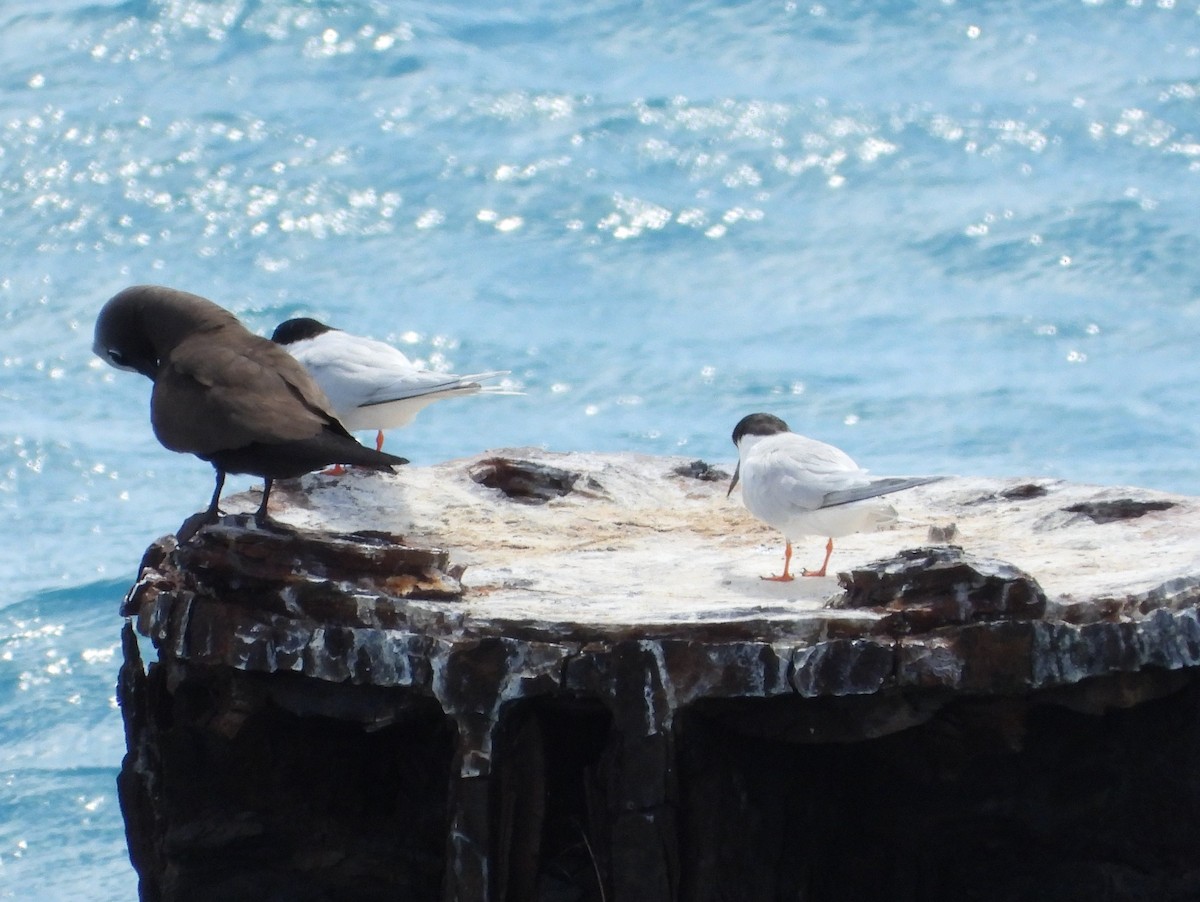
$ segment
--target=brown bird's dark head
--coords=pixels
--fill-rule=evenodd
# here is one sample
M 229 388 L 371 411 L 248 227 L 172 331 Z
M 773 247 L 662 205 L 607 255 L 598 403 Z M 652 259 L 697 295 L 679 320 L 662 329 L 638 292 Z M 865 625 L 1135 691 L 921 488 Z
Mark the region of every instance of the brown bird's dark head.
M 199 332 L 233 329 L 240 333 L 246 331 L 233 314 L 221 307 L 199 296 L 167 287 L 142 285 L 128 288 L 118 293 L 105 304 L 97 318 L 93 348 L 94 353 L 115 367 L 141 373 L 154 381 L 162 361 L 184 339 Z

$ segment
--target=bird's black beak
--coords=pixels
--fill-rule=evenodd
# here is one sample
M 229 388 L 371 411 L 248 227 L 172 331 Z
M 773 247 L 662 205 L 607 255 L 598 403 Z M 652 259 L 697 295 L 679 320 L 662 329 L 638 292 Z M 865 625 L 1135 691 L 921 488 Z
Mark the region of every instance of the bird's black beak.
M 738 482 L 740 474 L 740 460 L 735 468 L 735 472 L 731 480 L 727 494 L 727 498 L 729 497 L 733 489 Z

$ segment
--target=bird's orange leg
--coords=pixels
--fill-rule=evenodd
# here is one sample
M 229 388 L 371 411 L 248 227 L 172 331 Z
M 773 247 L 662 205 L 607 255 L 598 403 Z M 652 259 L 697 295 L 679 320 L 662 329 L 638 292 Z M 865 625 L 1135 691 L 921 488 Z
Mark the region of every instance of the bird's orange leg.
M 768 581 L 786 582 L 791 581 L 795 578 L 789 572 L 790 561 L 792 556 L 792 544 L 787 540 L 785 547 L 785 563 L 782 574 L 777 576 L 765 576 L 759 578 Z
M 376 450 L 381 452 L 384 442 L 384 435 L 382 430 L 377 430 L 376 445 Z
M 321 470 L 322 475 L 335 476 L 345 475 L 348 471 L 346 466 L 342 464 L 335 464 L 322 471 Z
M 810 577 L 824 577 L 826 574 L 826 568 L 830 559 L 833 549 L 833 541 L 830 537 L 827 542 L 825 557 L 821 566 L 818 570 L 812 571 L 806 569 L 802 573 L 803 576 Z

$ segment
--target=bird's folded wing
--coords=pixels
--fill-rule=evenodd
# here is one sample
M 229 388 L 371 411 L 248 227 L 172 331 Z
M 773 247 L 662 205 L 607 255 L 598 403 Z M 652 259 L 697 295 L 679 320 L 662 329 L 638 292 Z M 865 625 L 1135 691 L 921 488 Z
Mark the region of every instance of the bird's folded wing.
M 506 375 L 508 371 L 501 371 L 460 376 L 460 375 L 422 370 L 417 370 L 412 373 L 377 386 L 359 406 L 372 406 L 432 395 L 446 395 L 458 393 L 473 393 L 492 390 L 480 384 L 480 380 Z
M 769 439 L 759 446 L 752 455 L 741 463 L 743 483 L 760 485 L 762 494 L 794 515 L 820 508 L 827 493 L 833 488 L 851 488 L 865 481 L 865 471 L 859 470 L 849 458 L 833 447 L 788 433 L 785 441 L 768 445 Z
M 819 507 L 826 508 L 884 495 L 940 480 L 943 476 L 925 476 L 923 477 L 885 477 L 869 480 L 862 484 L 847 488 L 825 493 Z
M 324 371 L 330 375 L 354 381 L 364 380 L 374 382 L 391 378 L 400 378 L 420 370 L 403 352 L 385 343 L 333 330 L 311 340 L 296 343 L 288 347 L 288 351 L 312 371 Z
M 156 434 L 167 447 L 201 454 L 241 447 L 252 442 L 276 443 L 310 438 L 336 423 L 322 394 L 302 367 L 283 349 L 265 341 L 228 344 L 188 340 L 176 348 L 156 385 L 152 412 Z

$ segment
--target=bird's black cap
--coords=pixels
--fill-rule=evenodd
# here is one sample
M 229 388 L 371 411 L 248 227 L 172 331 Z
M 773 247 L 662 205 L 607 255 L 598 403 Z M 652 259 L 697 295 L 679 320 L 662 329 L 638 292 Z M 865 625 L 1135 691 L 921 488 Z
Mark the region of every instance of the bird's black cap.
M 278 325 L 271 336 L 271 340 L 277 344 L 286 345 L 313 338 L 330 331 L 337 331 L 333 328 L 313 318 L 302 317 L 286 320 Z
M 744 435 L 751 435 L 766 436 L 790 431 L 787 423 L 778 417 L 767 413 L 759 412 L 747 415 L 740 420 L 735 427 L 732 434 L 732 440 L 736 447 Z

